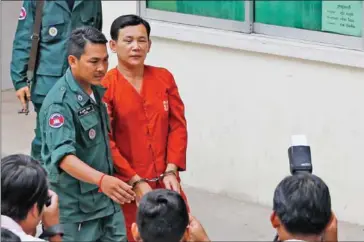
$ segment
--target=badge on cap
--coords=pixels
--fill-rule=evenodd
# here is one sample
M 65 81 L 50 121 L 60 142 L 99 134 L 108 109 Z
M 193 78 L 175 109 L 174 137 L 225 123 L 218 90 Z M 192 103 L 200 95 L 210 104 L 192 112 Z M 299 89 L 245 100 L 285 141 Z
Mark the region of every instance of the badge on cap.
M 82 101 L 83 99 L 82 95 L 78 95 L 77 97 L 78 101 Z
M 62 114 L 58 113 L 55 113 L 51 115 L 49 119 L 49 126 L 53 128 L 60 128 L 64 123 L 64 118 Z
M 22 7 L 20 13 L 20 14 L 18 19 L 20 20 L 24 20 L 25 19 L 27 14 L 25 9 L 26 8 Z
M 94 129 L 90 129 L 89 132 L 89 137 L 92 141 L 96 136 L 96 131 Z
M 53 27 L 49 28 L 49 35 L 53 37 L 55 37 L 57 35 L 58 31 L 56 27 Z
M 166 112 L 170 109 L 169 108 L 168 100 L 164 101 L 163 102 L 164 109 Z

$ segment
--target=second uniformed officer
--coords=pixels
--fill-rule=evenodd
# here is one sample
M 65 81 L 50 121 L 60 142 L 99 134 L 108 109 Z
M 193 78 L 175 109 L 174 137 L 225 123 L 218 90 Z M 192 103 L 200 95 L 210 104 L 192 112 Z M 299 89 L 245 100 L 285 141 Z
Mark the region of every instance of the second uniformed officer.
M 17 96 L 21 102 L 24 110 L 26 107 L 26 100 L 31 100 L 34 106 L 37 116 L 35 131 L 35 136 L 32 142 L 31 151 L 33 158 L 40 161 L 41 145 L 39 126 L 39 119 L 38 115 L 43 101 L 48 92 L 58 79 L 63 76 L 68 67 L 67 56 L 67 42 L 72 30 L 78 27 L 85 26 L 93 26 L 101 31 L 102 27 L 102 6 L 100 0 L 87 1 L 85 0 L 70 0 L 52 1 L 44 0 L 44 5 L 42 9 L 40 30 L 39 37 L 38 52 L 34 75 L 31 91 L 27 85 L 27 73 L 28 63 L 32 43 L 33 29 L 35 23 L 36 5 L 40 1 L 30 0 L 25 0 L 21 9 L 16 32 L 13 44 L 11 67 L 11 76 L 16 92 Z
M 135 195 L 130 186 L 118 179 L 112 176 L 114 170 L 109 145 L 108 135 L 109 121 L 105 104 L 101 101 L 105 89 L 99 85 L 108 67 L 107 39 L 100 31 L 91 27 L 85 27 L 73 31 L 69 41 L 68 59 L 70 66 L 65 75 L 57 81 L 44 100 L 40 113 L 40 123 L 42 139 L 42 157 L 52 188 L 59 195 L 60 219 L 65 231 L 63 241 L 126 241 L 124 218 L 119 205 L 134 200 Z

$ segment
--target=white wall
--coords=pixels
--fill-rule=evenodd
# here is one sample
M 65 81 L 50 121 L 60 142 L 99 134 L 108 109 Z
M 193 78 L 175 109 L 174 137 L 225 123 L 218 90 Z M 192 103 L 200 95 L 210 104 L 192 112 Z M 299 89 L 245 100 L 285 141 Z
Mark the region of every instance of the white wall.
M 137 12 L 137 3 L 134 1 L 102 1 L 103 15 L 103 32 L 109 40 L 111 39 L 110 34 L 110 28 L 113 21 L 118 17 L 122 15 L 129 14 L 136 14 Z M 109 58 L 109 69 L 114 68 L 117 63 L 116 54 L 112 53 L 109 49 L 110 60 Z
M 153 38 L 152 50 L 147 60 L 148 64 L 167 67 L 174 74 L 186 107 L 189 134 L 188 161 L 187 171 L 183 176 L 184 183 L 214 192 L 222 193 L 271 206 L 274 188 L 283 177 L 289 174 L 287 150 L 292 134 L 306 134 L 312 150 L 314 173 L 323 178 L 330 188 L 334 210 L 340 220 L 364 224 L 364 198 L 363 187 L 364 183 L 362 153 L 364 142 L 364 70 L 276 56 L 169 40 L 161 38 Z M 136 4 L 132 2 L 103 2 L 105 12 L 111 13 L 105 16 L 105 23 L 111 23 L 114 18 L 123 13 L 136 13 Z M 104 31 L 109 32 L 109 26 L 105 25 Z M 114 55 L 111 66 L 116 64 Z

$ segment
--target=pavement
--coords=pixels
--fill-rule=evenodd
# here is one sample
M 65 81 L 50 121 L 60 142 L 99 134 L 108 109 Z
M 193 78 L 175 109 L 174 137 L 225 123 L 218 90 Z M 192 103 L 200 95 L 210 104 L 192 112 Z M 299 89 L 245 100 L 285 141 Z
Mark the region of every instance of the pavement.
M 270 224 L 269 219 L 271 212 L 271 208 L 252 203 L 246 201 L 238 200 L 219 194 L 214 194 L 188 186 L 184 185 L 184 189 L 187 195 L 192 212 L 202 223 L 210 237 L 214 241 L 272 241 L 275 233 Z M 13 90 L 2 92 L 1 113 L 1 152 L 2 156 L 17 153 L 22 153 L 29 154 L 30 150 L 30 144 L 34 133 L 35 113 L 31 112 L 28 116 L 16 114 L 20 106 Z M 339 241 L 364 241 L 364 226 L 357 225 L 339 221 Z

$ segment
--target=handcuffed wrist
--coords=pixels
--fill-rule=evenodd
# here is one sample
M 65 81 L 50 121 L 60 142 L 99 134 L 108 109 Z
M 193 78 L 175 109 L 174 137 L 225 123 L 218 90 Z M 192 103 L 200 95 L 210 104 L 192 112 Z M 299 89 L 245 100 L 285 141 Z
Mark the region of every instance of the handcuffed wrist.
M 142 178 L 137 180 L 131 184 L 133 190 L 138 184 L 145 182 L 147 182 L 147 179 Z
M 173 170 L 168 170 L 162 174 L 162 177 L 165 177 L 169 175 L 173 175 L 177 177 L 177 172 Z
M 145 182 L 157 182 L 159 180 L 163 180 L 165 176 L 174 175 L 176 178 L 177 176 L 177 172 L 173 170 L 167 170 L 167 171 L 163 173 L 159 176 L 154 178 L 140 178 L 137 180 L 133 182 L 131 182 L 132 189 L 133 189 L 139 184 Z

